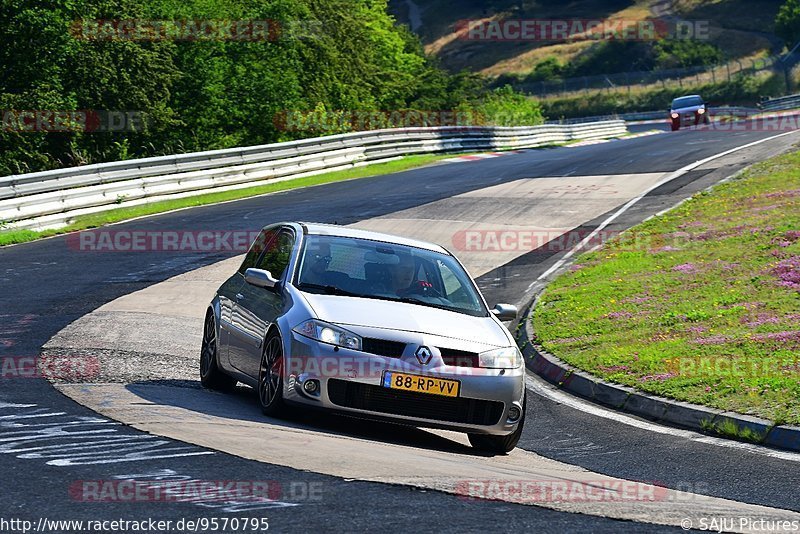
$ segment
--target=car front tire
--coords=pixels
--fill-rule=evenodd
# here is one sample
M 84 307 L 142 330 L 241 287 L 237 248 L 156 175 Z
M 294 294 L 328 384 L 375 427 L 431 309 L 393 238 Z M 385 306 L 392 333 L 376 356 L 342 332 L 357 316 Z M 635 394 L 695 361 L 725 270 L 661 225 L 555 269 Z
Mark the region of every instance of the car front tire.
M 286 408 L 283 398 L 283 368 L 284 360 L 282 340 L 277 333 L 273 332 L 268 335 L 266 340 L 259 369 L 258 386 L 258 397 L 262 412 L 266 415 L 276 417 L 286 414 Z
M 473 448 L 480 451 L 495 454 L 506 454 L 510 452 L 515 448 L 521 437 L 526 416 L 526 407 L 527 395 L 523 402 L 522 416 L 514 432 L 504 436 L 477 434 L 468 434 L 468 438 Z
M 219 346 L 214 312 L 210 308 L 207 313 L 204 328 L 200 359 L 200 378 L 201 384 L 204 388 L 221 391 L 230 391 L 235 387 L 237 380 L 224 373 L 218 366 L 218 350 Z

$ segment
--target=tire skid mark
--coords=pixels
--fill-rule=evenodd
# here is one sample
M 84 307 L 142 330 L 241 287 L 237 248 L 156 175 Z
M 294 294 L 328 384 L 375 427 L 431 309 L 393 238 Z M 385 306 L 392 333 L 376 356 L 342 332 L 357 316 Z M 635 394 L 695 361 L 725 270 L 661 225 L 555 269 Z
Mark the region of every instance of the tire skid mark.
M 106 464 L 215 454 L 211 451 L 205 451 L 193 446 L 177 445 L 173 442 L 152 435 L 122 433 L 123 425 L 105 418 L 70 415 L 66 412 L 54 411 L 34 405 L 19 405 L 4 403 L 0 405 L 0 454 L 12 454 L 18 458 L 44 460 L 47 465 L 62 466 Z

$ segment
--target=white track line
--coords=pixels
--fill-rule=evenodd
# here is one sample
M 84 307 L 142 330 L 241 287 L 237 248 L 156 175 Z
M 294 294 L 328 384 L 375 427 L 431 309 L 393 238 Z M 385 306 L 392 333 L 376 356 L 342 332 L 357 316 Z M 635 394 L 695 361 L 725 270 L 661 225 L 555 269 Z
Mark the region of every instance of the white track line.
M 586 413 L 590 415 L 607 419 L 640 429 L 690 440 L 696 442 L 730 448 L 783 460 L 795 462 L 800 462 L 800 453 L 770 449 L 759 445 L 751 444 L 705 435 L 695 432 L 657 424 L 606 408 L 564 392 L 534 376 L 529 373 L 526 377 L 526 386 L 530 391 L 552 401 Z

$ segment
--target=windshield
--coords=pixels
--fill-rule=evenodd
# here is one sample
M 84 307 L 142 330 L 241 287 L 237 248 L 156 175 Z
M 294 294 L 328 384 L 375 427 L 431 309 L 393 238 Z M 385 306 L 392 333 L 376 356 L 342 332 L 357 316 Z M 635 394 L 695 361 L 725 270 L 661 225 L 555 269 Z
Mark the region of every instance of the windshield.
M 700 106 L 704 104 L 703 100 L 698 96 L 687 96 L 685 97 L 677 98 L 673 100 L 672 105 L 672 109 L 676 109 L 696 106 Z
M 305 242 L 296 283 L 297 288 L 306 292 L 350 296 L 402 302 L 445 309 L 473 316 L 486 316 L 488 313 L 469 276 L 455 259 L 448 255 L 414 247 L 369 240 L 325 235 L 308 235 Z

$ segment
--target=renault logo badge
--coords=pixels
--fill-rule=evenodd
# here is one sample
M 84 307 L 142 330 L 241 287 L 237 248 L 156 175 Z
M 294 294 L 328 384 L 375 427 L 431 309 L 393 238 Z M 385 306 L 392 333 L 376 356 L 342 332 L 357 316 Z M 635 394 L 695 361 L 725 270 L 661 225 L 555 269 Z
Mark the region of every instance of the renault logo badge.
M 424 346 L 420 346 L 415 353 L 417 359 L 421 365 L 427 365 L 431 361 L 432 357 L 432 352 L 428 347 Z

